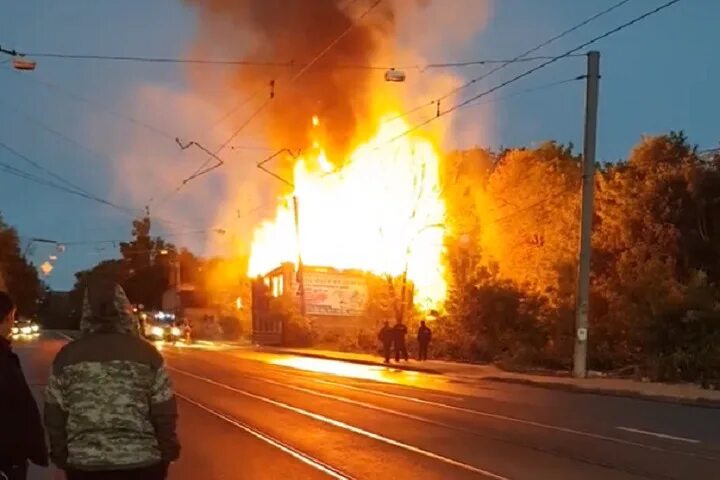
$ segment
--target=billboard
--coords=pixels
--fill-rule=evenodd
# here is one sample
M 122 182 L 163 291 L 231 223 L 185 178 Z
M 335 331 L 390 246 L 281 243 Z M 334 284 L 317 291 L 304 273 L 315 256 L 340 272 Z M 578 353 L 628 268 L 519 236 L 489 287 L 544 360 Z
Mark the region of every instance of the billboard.
M 304 277 L 306 313 L 310 315 L 349 316 L 359 316 L 363 314 L 368 298 L 368 291 L 367 282 L 363 274 L 316 271 L 305 269 Z

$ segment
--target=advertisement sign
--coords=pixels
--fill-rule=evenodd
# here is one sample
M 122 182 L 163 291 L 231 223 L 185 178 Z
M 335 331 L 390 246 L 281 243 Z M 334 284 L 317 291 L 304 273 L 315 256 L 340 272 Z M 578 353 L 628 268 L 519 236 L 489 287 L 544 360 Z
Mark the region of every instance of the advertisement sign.
M 355 274 L 346 274 L 306 270 L 304 274 L 306 313 L 310 315 L 356 316 L 363 314 L 368 297 L 367 283 L 363 275 Z

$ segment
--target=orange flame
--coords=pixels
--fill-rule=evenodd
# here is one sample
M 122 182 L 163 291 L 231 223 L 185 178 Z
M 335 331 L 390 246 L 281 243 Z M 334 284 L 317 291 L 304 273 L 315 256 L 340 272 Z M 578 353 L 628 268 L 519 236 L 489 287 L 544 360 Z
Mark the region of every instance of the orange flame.
M 284 262 L 297 262 L 297 247 L 292 200 L 293 194 L 298 198 L 300 231 L 299 240 L 303 261 L 307 265 L 363 270 L 378 274 L 402 275 L 404 271 L 415 286 L 415 303 L 422 308 L 435 308 L 445 299 L 446 289 L 442 264 L 445 209 L 439 186 L 439 156 L 432 142 L 418 135 L 397 136 L 407 130 L 408 126 L 402 119 L 383 121 L 374 137 L 353 150 L 340 170 L 333 166 L 322 149 L 314 150 L 311 155 L 298 158 L 294 168 L 294 193 L 282 198 L 273 220 L 264 222 L 255 230 L 249 264 L 249 275 L 265 274 Z

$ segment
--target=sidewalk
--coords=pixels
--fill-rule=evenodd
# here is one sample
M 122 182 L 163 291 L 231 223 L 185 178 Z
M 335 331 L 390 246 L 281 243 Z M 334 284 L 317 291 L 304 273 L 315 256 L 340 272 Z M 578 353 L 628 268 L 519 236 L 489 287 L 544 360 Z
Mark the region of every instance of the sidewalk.
M 720 408 L 720 391 L 703 389 L 695 384 L 671 384 L 651 382 L 643 382 L 630 379 L 604 378 L 600 377 L 594 378 L 576 379 L 569 376 L 543 375 L 509 372 L 488 364 L 471 364 L 434 360 L 423 362 L 412 360 L 408 362 L 391 363 L 389 367 L 401 369 L 448 376 L 459 381 L 469 383 L 481 381 L 488 381 L 521 384 L 560 390 L 644 399 L 689 405 Z M 365 354 L 303 348 L 266 348 L 259 349 L 267 352 L 342 361 L 374 366 L 386 366 L 378 356 Z

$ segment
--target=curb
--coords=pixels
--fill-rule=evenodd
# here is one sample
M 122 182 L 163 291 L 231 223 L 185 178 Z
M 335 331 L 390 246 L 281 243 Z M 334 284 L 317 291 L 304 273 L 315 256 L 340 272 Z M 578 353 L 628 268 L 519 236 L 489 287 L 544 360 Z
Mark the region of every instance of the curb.
M 615 389 L 605 388 L 593 388 L 577 385 L 555 382 L 539 381 L 530 379 L 489 376 L 477 379 L 501 383 L 517 384 L 576 393 L 580 393 L 601 395 L 645 400 L 686 406 L 690 406 L 716 409 L 720 408 L 720 400 L 709 399 L 700 397 L 690 398 L 683 398 L 658 394 L 650 394 L 641 392 Z
M 593 388 L 585 386 L 542 380 L 496 376 L 492 375 L 472 377 L 465 375 L 456 375 L 428 367 L 398 364 L 387 364 L 377 361 L 348 358 L 343 358 L 326 354 L 270 347 L 263 347 L 256 350 L 264 352 L 344 362 L 370 366 L 384 367 L 397 370 L 404 370 L 444 376 L 450 379 L 454 379 L 464 383 L 475 383 L 485 381 L 512 384 L 516 384 L 568 392 L 600 395 L 643 400 L 671 404 L 716 409 L 720 408 L 720 400 L 716 400 L 702 397 L 686 398 L 657 394 L 651 394 L 635 391 L 606 388 Z
M 285 349 L 271 348 L 264 347 L 257 350 L 264 352 L 290 355 L 327 360 L 337 361 L 356 364 L 371 366 L 383 367 L 398 370 L 412 371 L 436 375 L 444 375 L 441 371 L 428 367 L 419 366 L 395 363 L 385 364 L 384 362 L 358 359 L 348 358 L 343 358 L 335 356 L 309 352 Z

